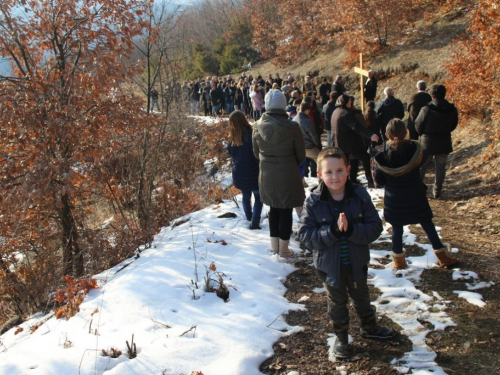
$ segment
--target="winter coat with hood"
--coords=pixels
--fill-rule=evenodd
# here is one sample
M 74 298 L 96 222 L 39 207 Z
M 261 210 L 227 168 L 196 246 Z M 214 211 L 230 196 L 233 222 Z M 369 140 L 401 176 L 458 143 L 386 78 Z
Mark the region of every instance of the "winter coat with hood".
M 302 243 L 313 249 L 313 258 L 315 267 L 327 274 L 325 282 L 332 287 L 339 287 L 341 239 L 342 234 L 338 230 L 337 222 L 339 214 L 335 212 L 333 200 L 325 184 L 321 182 L 319 186 L 312 190 L 310 196 L 306 199 L 300 220 L 299 238 Z M 344 201 L 341 211 L 345 214 L 349 225 L 347 236 L 349 255 L 355 283 L 361 285 L 366 285 L 367 279 L 367 268 L 370 258 L 369 245 L 379 237 L 382 231 L 382 222 L 378 213 L 372 202 L 371 198 L 365 188 L 347 181 Z
M 432 220 L 433 215 L 426 196 L 427 187 L 422 181 L 420 176 L 419 169 L 423 156 L 423 150 L 419 141 L 406 141 L 397 149 L 392 149 L 390 156 L 388 150 L 378 153 L 375 157 L 375 181 L 378 186 L 385 186 L 384 207 L 384 216 L 386 221 L 394 225 L 406 225 L 427 222 Z
M 403 119 L 404 115 L 404 107 L 401 101 L 392 96 L 388 96 L 377 104 L 375 110 L 381 131 L 383 132 L 383 136 L 385 137 L 385 133 L 386 127 L 390 120 L 395 119 L 393 118 Z
M 302 131 L 304 136 L 305 148 L 308 149 L 316 148 L 321 151 L 321 141 L 314 124 L 306 114 L 302 112 L 298 112 L 296 116 L 292 120 L 297 123 L 300 127 Z
M 261 201 L 268 206 L 275 208 L 291 208 L 303 206 L 305 194 L 298 166 L 305 160 L 305 151 L 304 138 L 298 123 L 289 120 L 285 110 L 276 108 L 269 108 L 255 124 L 253 132 L 253 148 L 255 156 L 260 159 L 259 188 Z
M 340 148 L 345 154 L 358 154 L 366 152 L 366 144 L 363 137 L 369 140 L 373 134 L 372 132 L 357 120 L 353 111 L 348 108 L 342 107 L 338 107 L 333 112 L 331 120 L 333 144 Z
M 435 99 L 428 105 L 422 108 L 415 122 L 415 128 L 420 137 L 421 142 L 425 153 L 431 155 L 449 154 L 453 151 L 451 133 L 458 126 L 458 112 L 455 106 L 451 103 L 444 99 L 440 100 Z

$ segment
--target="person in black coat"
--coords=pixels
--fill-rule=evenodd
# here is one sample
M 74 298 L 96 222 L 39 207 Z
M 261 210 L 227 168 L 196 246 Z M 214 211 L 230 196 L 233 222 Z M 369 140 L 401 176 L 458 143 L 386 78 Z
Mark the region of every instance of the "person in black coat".
M 393 118 L 403 119 L 404 115 L 404 107 L 401 101 L 394 97 L 394 90 L 390 87 L 386 87 L 384 90 L 385 98 L 378 103 L 375 109 L 381 134 L 384 140 L 388 139 L 385 136 L 386 131 L 386 127 L 390 120 L 395 119 Z
M 422 180 L 424 180 L 426 170 L 432 158 L 435 158 L 435 180 L 433 192 L 434 198 L 439 198 L 442 190 L 446 172 L 446 164 L 448 155 L 453 151 L 451 133 L 458 126 L 458 112 L 455 106 L 445 99 L 446 89 L 444 85 L 436 84 L 431 89 L 432 102 L 422 108 L 415 122 L 415 127 L 417 132 L 420 136 L 420 140 L 423 146 L 425 156 L 420 172 Z
M 250 229 L 261 229 L 260 224 L 261 211 L 263 206 L 260 197 L 258 182 L 259 170 L 259 160 L 254 156 L 252 141 L 252 127 L 248 122 L 244 113 L 239 110 L 234 110 L 229 117 L 229 138 L 228 151 L 232 159 L 232 171 L 233 185 L 242 191 L 242 204 L 246 219 L 251 222 Z M 254 197 L 254 205 L 252 211 L 251 200 L 252 193 Z
M 374 71 L 370 70 L 368 72 L 369 75 L 364 85 L 364 96 L 365 102 L 374 101 L 376 95 L 378 82 L 374 75 Z
M 212 107 L 212 116 L 216 118 L 220 109 L 221 111 L 221 107 L 223 99 L 223 92 L 216 86 L 216 82 L 211 84 L 211 89 L 209 93 Z
M 319 87 L 318 92 L 319 90 L 319 94 L 321 101 L 321 105 L 323 106 L 328 102 L 331 90 L 332 85 L 328 82 L 327 78 L 324 78 L 323 81 Z
M 337 92 L 339 96 L 343 95 L 346 91 L 346 89 L 343 83 L 343 78 L 341 75 L 337 75 L 335 80 L 333 84 L 332 83 L 331 91 L 333 91 Z
M 407 132 L 405 123 L 398 119 L 392 119 L 387 126 L 388 147 L 385 151 L 378 153 L 375 157 L 375 181 L 380 186 L 385 186 L 384 205 L 384 219 L 392 225 L 392 254 L 395 268 L 400 269 L 406 268 L 405 251 L 402 246 L 403 228 L 406 225 L 419 223 L 424 230 L 442 267 L 457 263 L 457 259 L 452 257 L 450 253 L 450 245 L 442 243 L 432 221 L 433 215 L 426 196 L 426 187 L 423 183 L 418 170 L 423 157 L 423 150 L 419 142 L 405 139 Z
M 368 182 L 368 187 L 374 187 L 373 179 L 371 173 L 370 162 L 370 158 L 366 150 L 365 142 L 363 141 L 363 137 L 374 142 L 378 142 L 379 136 L 373 133 L 367 128 L 362 125 L 356 118 L 355 114 L 351 111 L 352 101 L 348 95 L 343 95 L 338 98 L 337 105 L 339 107 L 334 110 L 331 118 L 332 133 L 332 141 L 333 145 L 338 147 L 346 154 L 347 158 L 351 155 L 362 162 L 366 178 Z
M 417 86 L 418 92 L 413 94 L 409 100 L 407 110 L 409 114 L 407 126 L 410 134 L 410 139 L 415 140 L 419 139 L 419 135 L 416 131 L 415 126 L 415 121 L 421 109 L 432 101 L 432 97 L 426 92 L 426 82 L 421 80 L 417 82 Z

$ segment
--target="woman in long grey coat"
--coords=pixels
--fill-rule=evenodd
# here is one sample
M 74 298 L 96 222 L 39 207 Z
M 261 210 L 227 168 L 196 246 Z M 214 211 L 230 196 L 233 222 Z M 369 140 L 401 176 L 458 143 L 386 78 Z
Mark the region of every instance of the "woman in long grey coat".
M 298 167 L 305 160 L 305 148 L 303 134 L 298 124 L 288 119 L 285 109 L 287 105 L 285 95 L 279 90 L 275 89 L 269 91 L 265 98 L 265 113 L 255 125 L 253 132 L 253 147 L 255 155 L 260 160 L 259 187 L 261 201 L 270 207 L 269 216 L 271 243 L 271 250 L 283 257 L 289 257 L 294 254 L 289 248 L 290 237 L 292 230 L 292 217 L 293 207 L 302 207 L 305 197 L 305 193 Z

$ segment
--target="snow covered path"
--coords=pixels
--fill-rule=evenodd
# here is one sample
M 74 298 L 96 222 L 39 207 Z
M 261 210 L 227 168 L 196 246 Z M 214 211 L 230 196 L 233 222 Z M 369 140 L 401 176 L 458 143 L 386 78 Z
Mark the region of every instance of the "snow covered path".
M 156 236 L 153 248 L 142 251 L 138 259 L 130 259 L 107 271 L 95 276 L 100 289 L 91 291 L 80 307 L 80 312 L 68 320 L 37 316 L 20 325 L 23 331 L 16 333 L 16 327 L 0 337 L 0 374 L 64 374 L 177 375 L 200 371 L 205 375 L 245 375 L 260 374 L 259 365 L 273 354 L 272 346 L 281 336 L 298 332 L 301 328 L 288 326 L 281 315 L 292 309 L 303 309 L 304 305 L 290 303 L 283 297 L 285 290 L 283 283 L 294 269 L 293 265 L 268 252 L 269 236 L 267 219 L 263 220 L 261 231 L 250 231 L 241 209 L 232 200 L 185 216 L 180 225 L 165 228 Z M 393 364 L 402 373 L 425 374 L 445 374 L 435 362 L 436 354 L 425 344 L 425 336 L 429 331 L 419 322 L 428 321 L 438 330 L 454 324 L 446 313 L 447 302 L 435 292 L 429 296 L 414 287 L 424 269 L 436 266 L 436 259 L 428 244 L 417 244 L 425 250 L 424 256 L 409 257 L 410 265 L 399 278 L 390 263 L 385 265 L 378 261 L 390 253 L 390 237 L 386 231 L 379 240 L 388 250 L 371 250 L 373 267 L 369 271 L 370 280 L 382 293 L 376 302 L 378 313 L 384 314 L 402 327 L 402 333 L 413 342 L 413 350 L 400 359 L 394 359 Z M 225 303 L 213 293 L 204 292 L 206 271 L 212 280 L 217 280 L 219 271 L 230 292 L 229 301 Z M 477 275 L 467 271 L 456 271 L 453 276 L 474 279 L 471 288 L 488 286 L 488 283 L 476 283 Z M 129 360 L 126 341 L 131 342 L 133 336 L 137 347 L 137 357 Z M 476 292 L 462 295 L 472 303 L 481 303 Z M 102 355 L 102 351 L 113 352 L 112 348 L 122 352 L 117 359 Z M 406 231 L 405 244 L 415 243 L 415 235 Z M 371 190 L 375 202 L 383 197 L 383 190 Z M 216 218 L 227 212 L 234 212 L 237 218 Z M 291 241 L 292 250 L 301 253 L 297 242 Z M 30 328 L 37 324 L 41 325 L 32 334 Z

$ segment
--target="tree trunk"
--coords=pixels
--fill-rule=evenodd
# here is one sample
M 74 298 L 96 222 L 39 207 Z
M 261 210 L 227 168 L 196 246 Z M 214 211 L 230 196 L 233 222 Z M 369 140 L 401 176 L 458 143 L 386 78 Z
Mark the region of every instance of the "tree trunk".
M 74 218 L 72 214 L 70 199 L 66 193 L 61 199 L 63 206 L 60 212 L 63 231 L 63 263 L 64 269 L 63 271 L 64 275 L 72 275 L 79 277 L 84 274 L 83 255 L 78 246 L 78 233 L 75 224 Z
M 143 153 L 141 162 L 138 191 L 137 192 L 137 213 L 140 225 L 140 226 L 143 231 L 147 229 L 149 218 L 147 213 L 148 209 L 146 202 L 146 175 L 146 165 L 148 150 L 148 134 L 145 130 L 144 134 Z

